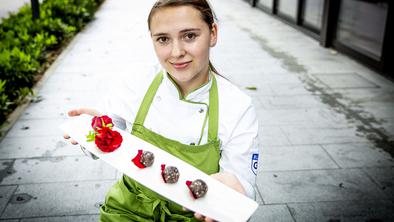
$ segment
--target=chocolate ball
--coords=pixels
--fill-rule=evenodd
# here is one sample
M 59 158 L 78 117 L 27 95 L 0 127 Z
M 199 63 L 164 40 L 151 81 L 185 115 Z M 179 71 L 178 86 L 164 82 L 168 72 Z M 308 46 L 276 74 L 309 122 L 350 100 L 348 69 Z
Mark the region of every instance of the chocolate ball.
M 152 152 L 148 151 L 143 151 L 142 155 L 141 156 L 140 162 L 146 167 L 152 166 L 152 165 L 154 161 L 154 154 Z
M 196 199 L 203 197 L 207 192 L 208 191 L 208 187 L 206 183 L 202 180 L 200 179 L 196 179 L 198 180 L 194 180 L 189 186 L 190 189 L 193 195 Z
M 166 183 L 176 183 L 178 181 L 180 174 L 177 168 L 173 166 L 166 166 L 162 173 L 163 178 Z

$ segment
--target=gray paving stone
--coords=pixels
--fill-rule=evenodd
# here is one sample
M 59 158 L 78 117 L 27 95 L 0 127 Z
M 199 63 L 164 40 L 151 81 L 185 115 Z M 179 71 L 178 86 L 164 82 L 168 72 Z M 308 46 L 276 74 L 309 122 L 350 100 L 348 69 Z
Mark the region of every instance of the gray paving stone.
M 22 138 L 31 137 L 39 137 L 58 136 L 61 138 L 63 135 L 63 133 L 59 127 L 61 124 L 65 122 L 65 120 L 63 119 L 34 119 L 30 120 L 21 120 L 17 121 L 10 131 L 8 132 L 7 137 L 11 138 L 14 137 Z
M 283 84 L 282 83 L 280 84 L 275 84 L 269 85 L 271 88 L 274 94 L 278 96 L 285 96 L 306 95 L 310 95 L 311 93 L 312 92 L 308 91 L 305 85 L 301 83 L 285 84 L 287 83 Z
M 394 204 L 389 201 L 378 200 L 370 201 L 346 201 L 324 202 L 317 202 L 293 204 L 288 204 L 294 218 L 298 221 L 306 222 L 327 221 L 353 222 L 368 221 L 394 221 Z
M 38 95 L 40 96 L 44 99 L 41 103 L 46 105 L 49 104 L 75 104 L 73 103 L 81 104 L 79 103 L 86 104 L 91 104 L 93 100 L 97 103 L 100 102 L 103 97 L 103 95 L 104 91 L 90 92 L 69 92 L 65 93 L 61 91 L 57 91 L 59 92 L 47 93 L 49 94 L 45 93 L 41 94 L 39 91 Z
M 285 171 L 296 170 L 319 169 L 334 169 L 339 167 L 335 163 L 325 151 L 319 146 L 315 145 L 311 146 L 268 146 L 263 148 L 261 157 L 262 161 L 260 163 L 259 167 L 259 171 Z
M 81 151 L 79 146 L 75 146 L 70 144 L 67 140 L 63 139 L 63 134 L 47 137 L 29 137 L 21 139 L 16 139 L 11 137 L 7 137 L 3 139 L 0 143 L 0 158 L 3 159 L 27 158 L 42 157 L 49 157 L 68 156 L 72 156 L 81 155 Z
M 394 166 L 394 159 L 387 152 L 368 143 L 349 143 L 347 144 L 336 144 L 322 145 L 327 152 L 332 156 L 337 164 L 342 168 L 362 167 L 385 166 Z
M 1 218 L 7 219 L 39 217 L 72 215 L 95 214 L 99 213 L 98 205 L 104 201 L 105 194 L 114 183 L 113 181 L 93 181 L 89 182 L 58 183 L 44 184 L 19 185 L 14 196 L 18 194 L 24 194 L 32 198 L 24 203 L 12 203 L 8 204 Z
M 333 170 L 311 170 L 299 171 L 277 172 L 260 172 L 257 181 L 257 185 L 266 204 L 290 203 L 301 202 L 324 201 L 358 200 L 362 201 L 370 199 L 384 199 L 384 194 L 360 169 L 335 169 Z
M 327 144 L 350 143 L 366 143 L 369 141 L 365 137 L 361 137 L 356 135 L 356 129 L 350 127 L 342 128 L 323 128 L 319 127 L 297 126 L 287 126 L 285 127 L 281 127 L 284 133 L 291 143 L 295 145 L 300 144 Z
M 317 98 L 311 95 L 299 95 L 295 96 L 263 96 L 259 97 L 260 106 L 259 104 L 257 108 L 268 109 L 268 110 L 275 109 L 295 109 L 316 108 L 326 108 L 326 106 Z
M 329 109 L 317 108 L 304 108 L 302 109 L 282 109 L 274 110 L 258 109 L 257 111 L 259 115 L 259 121 L 260 125 L 275 126 L 283 126 L 285 127 L 290 125 L 295 126 L 321 127 L 328 128 L 335 128 L 340 126 L 347 127 L 348 123 L 344 116 L 333 111 Z
M 12 196 L 17 187 L 18 186 L 0 186 L 0 216 L 1 214 L 5 208 L 9 201 L 11 196 Z M 0 169 L 1 174 L 4 174 L 2 173 L 3 169 Z M 4 175 L 0 175 L 2 176 Z
M 374 168 L 367 168 L 363 169 L 378 185 L 382 191 L 386 194 L 386 197 L 391 198 L 389 199 L 394 200 L 394 167 L 382 167 L 376 168 L 378 167 Z
M 55 92 L 55 93 L 60 91 L 66 94 L 71 91 L 71 92 L 76 91 L 82 92 L 91 91 L 99 91 L 99 89 L 103 79 L 97 78 L 90 76 L 88 78 L 87 74 L 63 73 L 59 73 L 61 74 L 51 76 L 47 81 L 40 91 L 41 94 L 45 93 L 49 94 Z
M 13 164 L 14 173 L 9 175 L 3 179 L 2 184 L 19 184 L 42 183 L 64 182 L 71 181 L 105 180 L 115 180 L 116 174 L 116 170 L 100 160 L 95 161 L 86 156 L 76 156 L 72 157 L 52 157 L 28 159 L 17 159 Z
M 290 145 L 290 143 L 280 127 L 272 126 L 273 127 L 260 125 L 260 132 L 259 137 L 260 145 L 262 149 L 267 146 L 275 146 L 273 145 L 279 146 L 286 145 Z
M 294 220 L 291 215 L 286 205 L 260 205 L 259 207 L 249 220 L 249 222 L 269 222 L 273 221 L 278 222 L 294 222 Z
M 24 120 L 33 119 L 64 119 L 69 118 L 67 114 L 68 111 L 74 109 L 82 107 L 86 107 L 98 109 L 101 109 L 101 107 L 104 107 L 104 103 L 96 103 L 91 101 L 89 102 L 77 102 L 61 104 L 61 103 L 54 104 L 49 102 L 49 103 L 42 101 L 43 102 L 31 104 L 22 114 L 20 118 L 20 119 Z
M 378 85 L 353 72 L 354 73 L 318 73 L 314 74 L 318 79 L 331 88 L 376 88 L 380 87 Z
M 37 218 L 23 219 L 19 222 L 97 222 L 99 219 L 99 215 L 82 215 L 78 216 L 71 216 L 53 217 L 47 217 Z

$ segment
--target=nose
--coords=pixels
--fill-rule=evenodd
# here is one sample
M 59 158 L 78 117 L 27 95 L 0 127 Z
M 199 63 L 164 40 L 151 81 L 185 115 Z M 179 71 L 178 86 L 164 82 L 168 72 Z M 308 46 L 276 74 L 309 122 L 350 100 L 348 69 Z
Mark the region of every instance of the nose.
M 178 58 L 184 56 L 186 52 L 184 48 L 182 43 L 179 41 L 174 41 L 174 43 L 172 45 L 171 56 L 175 58 Z

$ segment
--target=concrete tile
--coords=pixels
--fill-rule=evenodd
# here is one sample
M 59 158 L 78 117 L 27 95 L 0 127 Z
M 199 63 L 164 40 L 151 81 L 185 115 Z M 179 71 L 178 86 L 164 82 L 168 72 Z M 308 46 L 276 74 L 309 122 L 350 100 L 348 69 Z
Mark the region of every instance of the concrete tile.
M 19 195 L 25 195 L 27 201 L 23 203 L 15 202 L 8 205 L 2 215 L 1 219 L 26 218 L 36 217 L 59 216 L 93 214 L 97 214 L 99 211 L 99 204 L 103 202 L 106 193 L 115 181 L 92 181 L 90 182 L 58 183 L 42 184 L 19 185 L 14 195 L 15 199 Z
M 99 91 L 99 88 L 101 79 L 90 76 L 89 77 L 85 74 L 63 73 L 57 73 L 49 78 L 46 83 L 40 90 L 40 94 L 49 94 L 55 92 L 55 93 L 61 91 L 66 94 L 69 92 L 78 91 L 82 92 L 91 91 Z
M 97 214 L 95 215 L 89 215 L 71 216 L 53 217 L 32 218 L 27 219 L 23 219 L 19 222 L 95 222 L 99 221 L 99 215 Z
M 249 221 L 250 222 L 274 221 L 277 222 L 294 222 L 294 221 L 286 205 L 260 205 L 256 211 L 252 216 Z
M 334 169 L 339 167 L 335 163 L 330 157 L 321 147 L 316 145 L 310 146 L 304 145 L 306 146 L 268 146 L 263 149 L 261 157 L 262 158 L 261 165 L 259 165 L 259 171 L 285 171 L 296 170 L 319 169 Z
M 326 128 L 337 128 L 339 125 L 344 127 L 348 125 L 348 123 L 344 116 L 335 112 L 335 111 L 329 109 L 317 108 L 304 108 L 302 109 L 277 109 L 279 110 L 271 109 L 270 110 L 264 109 L 257 109 L 258 116 L 260 125 L 275 126 L 287 126 L 291 125 L 296 126 L 321 127 Z
M 384 198 L 384 195 L 380 189 L 359 169 L 336 169 L 332 170 L 312 170 L 298 171 L 276 172 L 260 172 L 257 181 L 257 185 L 266 204 L 291 203 L 319 201 L 324 201 L 363 200 Z
M 116 170 L 102 161 L 96 160 L 98 161 L 93 160 L 86 156 L 76 156 L 72 157 L 52 157 L 28 159 L 17 159 L 13 164 L 14 173 L 9 175 L 3 179 L 2 184 L 18 184 L 41 183 L 63 182 L 70 181 L 104 180 L 115 180 L 116 174 Z
M 326 106 L 317 98 L 311 95 L 298 95 L 296 96 L 263 96 L 259 97 L 260 104 L 261 105 L 256 108 L 269 109 L 267 110 L 276 109 L 295 109 L 316 108 L 326 108 Z
M 45 137 L 27 137 L 23 138 L 7 137 L 3 139 L 0 143 L 0 155 L 1 159 L 31 158 L 38 157 L 49 157 L 66 156 L 70 156 L 81 155 L 82 153 L 78 146 L 73 145 L 63 138 L 62 134 L 60 135 Z
M 33 119 L 31 120 L 18 120 L 12 128 L 8 133 L 7 136 L 8 138 L 15 137 L 21 138 L 32 137 L 39 137 L 58 136 L 62 139 L 63 133 L 59 127 L 61 124 L 65 122 L 65 120 L 63 119 Z
M 75 104 L 73 103 L 91 104 L 93 100 L 95 103 L 99 103 L 102 99 L 104 95 L 105 91 L 89 92 L 74 92 L 76 91 L 65 93 L 61 91 L 57 91 L 55 94 L 55 92 L 51 93 L 38 93 L 38 96 L 40 96 L 44 99 L 41 103 L 46 105 L 49 104 Z
M 394 159 L 390 155 L 390 154 L 379 148 L 376 148 L 375 146 L 368 143 L 349 143 L 347 144 L 332 144 L 322 145 L 325 150 L 330 154 L 338 165 L 342 168 L 362 167 L 385 166 L 394 166 Z
M 1 214 L 5 208 L 14 192 L 16 190 L 17 186 L 0 186 L 0 216 Z M 1 176 L 3 176 L 3 169 L 1 169 L 0 172 L 1 172 Z M 0 181 L 1 183 L 1 179 Z
M 311 93 L 306 87 L 304 84 L 300 83 L 286 84 L 281 84 L 274 84 L 270 85 L 274 94 L 278 96 L 285 96 L 306 95 L 310 95 Z
M 272 126 L 266 126 L 260 125 L 259 139 L 260 145 L 262 149 L 267 146 L 275 146 L 273 145 L 279 146 L 286 145 L 290 145 L 289 141 L 283 132 L 280 127 Z
M 314 202 L 308 203 L 288 204 L 289 207 L 296 221 L 310 222 L 323 221 L 357 222 L 364 221 L 394 221 L 394 204 L 389 201 L 375 200 L 367 201 L 346 201 L 324 202 Z
M 366 143 L 369 141 L 365 138 L 356 135 L 356 129 L 350 128 L 325 128 L 302 126 L 283 126 L 282 129 L 284 133 L 291 143 L 295 145 L 304 144 L 327 144 L 350 143 Z
M 79 108 L 82 107 L 87 107 L 96 109 L 100 110 L 100 107 L 95 107 L 96 103 L 92 101 L 86 103 L 82 102 L 65 103 L 65 104 L 58 103 L 56 104 L 50 102 L 46 102 L 42 101 L 43 102 L 30 104 L 28 108 L 23 112 L 20 118 L 21 120 L 36 119 L 64 119 L 69 118 L 67 114 L 67 112 L 73 109 Z M 99 104 L 103 106 L 105 104 Z
M 378 185 L 382 191 L 386 194 L 386 197 L 391 198 L 389 199 L 394 200 L 394 167 L 381 167 L 377 168 L 364 168 L 363 171 L 367 173 Z
M 321 81 L 325 84 L 331 88 L 376 88 L 380 87 L 376 84 L 358 74 L 353 72 L 354 73 L 318 73 L 312 74 L 315 76 Z

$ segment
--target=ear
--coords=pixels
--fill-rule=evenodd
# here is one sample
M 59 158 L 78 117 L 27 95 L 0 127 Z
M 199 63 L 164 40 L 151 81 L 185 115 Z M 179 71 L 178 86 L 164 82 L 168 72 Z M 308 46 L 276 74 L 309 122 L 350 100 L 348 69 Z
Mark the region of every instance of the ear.
M 210 36 L 210 47 L 214 47 L 216 45 L 217 41 L 218 31 L 218 27 L 216 23 L 214 23 L 213 22 L 211 31 Z

